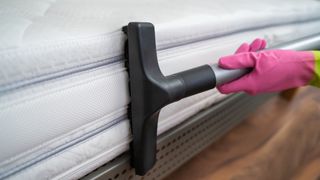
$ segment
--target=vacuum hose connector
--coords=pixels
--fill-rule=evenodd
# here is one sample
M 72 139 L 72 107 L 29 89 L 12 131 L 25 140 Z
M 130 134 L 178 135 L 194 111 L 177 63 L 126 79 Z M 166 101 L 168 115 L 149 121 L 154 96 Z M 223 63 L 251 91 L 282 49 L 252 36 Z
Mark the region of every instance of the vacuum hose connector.
M 252 70 L 250 69 L 225 69 L 221 68 L 216 64 L 214 64 L 210 66 L 212 69 L 215 75 L 215 78 L 216 82 L 215 86 L 221 85 L 232 81 L 241 77 L 246 74 L 247 74 Z

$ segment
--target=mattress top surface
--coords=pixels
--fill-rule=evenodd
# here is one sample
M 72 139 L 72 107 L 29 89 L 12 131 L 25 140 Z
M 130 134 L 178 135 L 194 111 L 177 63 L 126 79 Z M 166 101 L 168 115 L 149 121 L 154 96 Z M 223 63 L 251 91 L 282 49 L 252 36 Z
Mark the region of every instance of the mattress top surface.
M 133 21 L 150 22 L 155 24 L 157 36 L 157 48 L 164 48 L 194 41 L 220 36 L 237 31 L 282 24 L 294 23 L 304 21 L 311 21 L 320 17 L 320 2 L 313 0 L 271 0 L 265 1 L 243 0 L 234 1 L 228 0 L 205 1 L 187 0 L 159 0 L 150 2 L 146 0 L 135 1 L 113 0 L 104 1 L 100 0 L 35 0 L 31 1 L 15 0 L 1 0 L 0 5 L 0 36 L 0 93 L 28 84 L 41 81 L 65 73 L 74 72 L 82 68 L 87 68 L 101 63 L 105 63 L 122 58 L 125 37 L 120 28 Z

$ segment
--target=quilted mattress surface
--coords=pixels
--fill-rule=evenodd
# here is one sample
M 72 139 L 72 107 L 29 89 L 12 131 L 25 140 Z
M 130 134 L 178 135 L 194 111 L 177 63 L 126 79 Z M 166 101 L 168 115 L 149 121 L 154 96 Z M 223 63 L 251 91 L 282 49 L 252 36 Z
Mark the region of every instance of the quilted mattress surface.
M 127 107 L 130 101 L 128 90 L 128 77 L 124 62 L 124 45 L 126 38 L 120 28 L 132 21 L 151 22 L 155 25 L 159 64 L 164 74 L 168 75 L 179 71 L 209 63 L 215 63 L 220 56 L 231 54 L 244 41 L 248 42 L 257 37 L 265 38 L 270 46 L 315 34 L 320 33 L 320 1 L 312 0 L 269 0 L 265 1 L 245 0 L 206 0 L 201 2 L 194 0 L 161 0 L 151 1 L 107 0 L 1 0 L 0 5 L 0 134 L 0 178 L 17 179 L 77 179 L 128 150 L 131 138 L 129 122 L 127 118 Z M 158 134 L 165 132 L 201 110 L 217 103 L 226 97 L 213 89 L 203 93 L 183 99 L 162 109 L 160 114 Z

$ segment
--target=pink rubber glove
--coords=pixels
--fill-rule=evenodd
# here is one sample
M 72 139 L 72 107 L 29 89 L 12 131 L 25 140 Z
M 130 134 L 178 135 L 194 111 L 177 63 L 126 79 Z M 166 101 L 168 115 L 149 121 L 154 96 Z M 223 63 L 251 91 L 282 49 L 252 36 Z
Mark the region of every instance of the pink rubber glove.
M 222 93 L 226 94 L 234 92 L 244 91 L 249 94 L 253 95 L 265 92 L 274 92 L 310 84 L 316 86 L 320 86 L 320 52 L 314 51 L 303 51 L 277 50 L 266 50 L 268 51 L 252 52 L 246 52 L 220 58 L 219 62 L 219 66 L 226 69 L 253 68 L 253 69 L 249 74 L 245 75 L 239 79 L 229 83 L 219 86 L 218 90 Z

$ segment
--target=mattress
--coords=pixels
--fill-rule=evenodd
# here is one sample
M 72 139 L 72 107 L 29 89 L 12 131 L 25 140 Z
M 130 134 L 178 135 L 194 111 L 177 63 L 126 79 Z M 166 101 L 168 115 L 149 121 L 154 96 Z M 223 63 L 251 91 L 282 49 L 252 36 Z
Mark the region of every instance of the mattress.
M 2 0 L 0 4 L 0 68 L 0 145 L 0 178 L 17 179 L 77 179 L 128 150 L 131 139 L 130 126 L 127 116 L 127 108 L 130 101 L 128 89 L 128 75 L 124 63 L 124 45 L 126 38 L 120 28 L 132 21 L 149 21 L 155 25 L 159 64 L 163 73 L 167 75 L 201 65 L 216 62 L 219 57 L 232 53 L 241 42 L 250 41 L 257 37 L 265 38 L 270 46 L 307 36 L 320 33 L 320 2 L 313 0 L 270 0 L 262 2 L 251 0 L 181 1 L 160 0 L 151 2 L 147 1 L 136 1 L 66 0 L 62 1 L 44 0 L 25 1 L 21 0 Z M 162 134 L 203 109 L 218 103 L 227 97 L 213 89 L 181 100 L 161 109 L 157 134 Z

